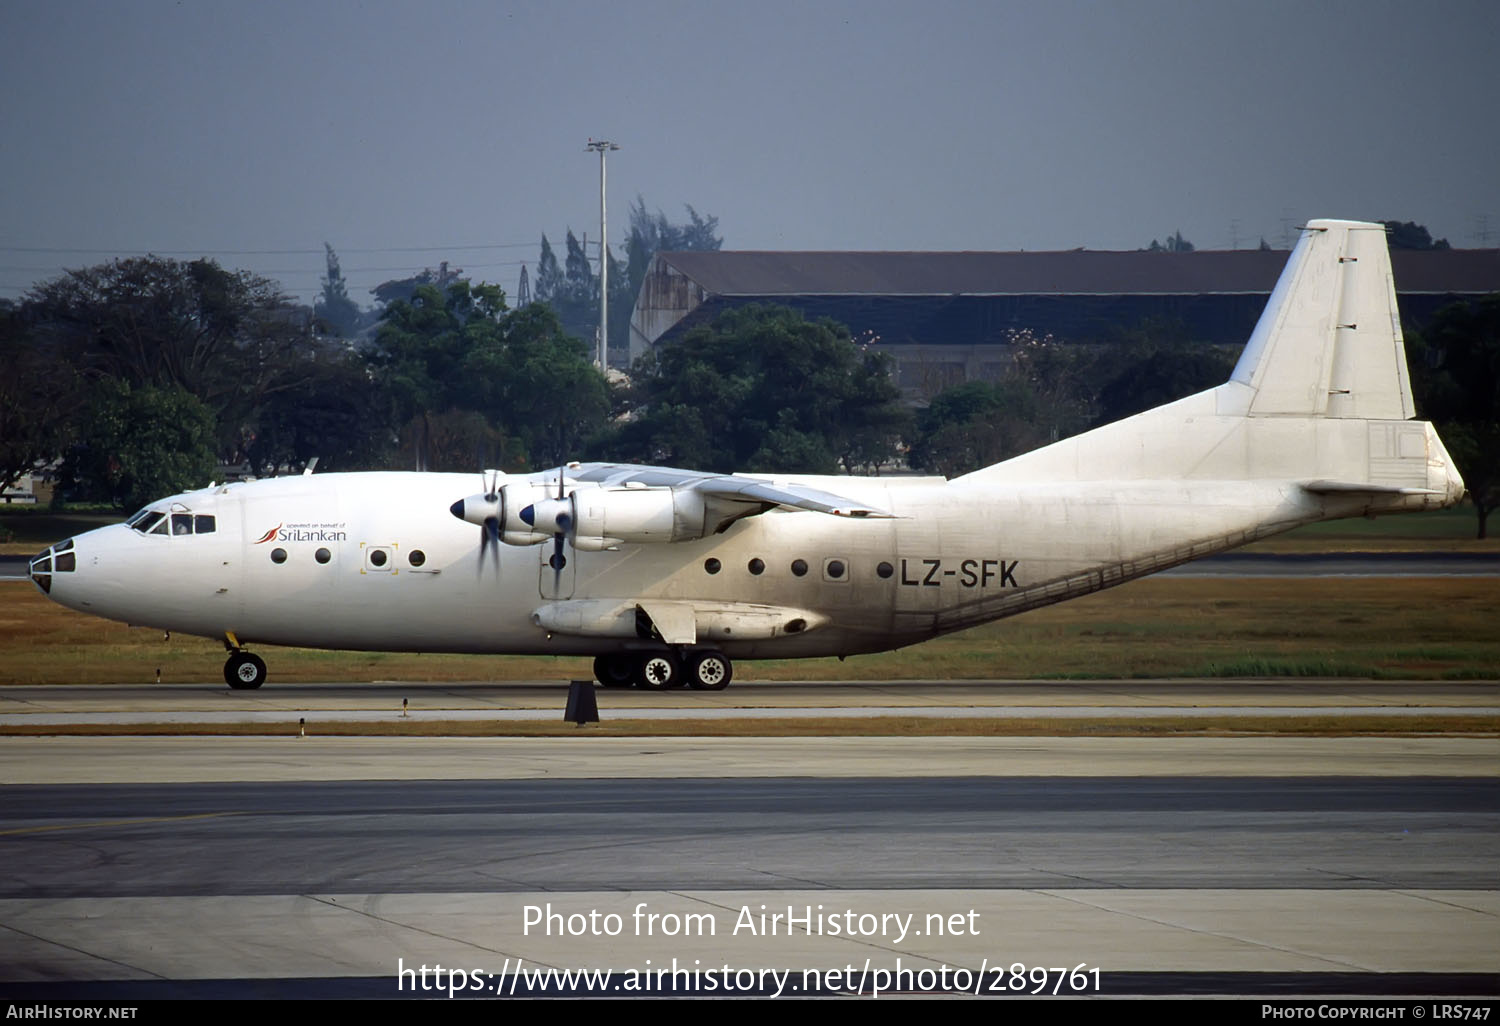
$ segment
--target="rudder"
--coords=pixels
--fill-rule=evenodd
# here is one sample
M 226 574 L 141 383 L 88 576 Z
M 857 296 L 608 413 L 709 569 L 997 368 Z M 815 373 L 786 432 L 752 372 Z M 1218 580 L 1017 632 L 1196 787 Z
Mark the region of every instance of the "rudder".
M 1378 223 L 1335 220 L 1309 221 L 1230 379 L 1255 390 L 1247 411 L 1250 416 L 1326 417 L 1339 419 L 1406 420 L 1415 416 L 1384 225 Z

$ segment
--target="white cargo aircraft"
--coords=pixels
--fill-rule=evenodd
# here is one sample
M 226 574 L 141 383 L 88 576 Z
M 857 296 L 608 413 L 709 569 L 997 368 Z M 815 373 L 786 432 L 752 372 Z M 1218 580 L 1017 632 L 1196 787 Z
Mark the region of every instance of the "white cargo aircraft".
M 1109 587 L 1315 521 L 1439 508 L 1459 501 L 1464 484 L 1430 423 L 1416 422 L 1384 231 L 1379 224 L 1320 219 L 1307 225 L 1228 383 L 950 481 L 934 479 L 721 475 L 642 466 L 579 464 L 533 474 L 356 473 L 290 477 L 213 487 L 161 500 L 118 524 L 59 543 L 32 560 L 32 578 L 51 598 L 74 609 L 134 624 L 221 639 L 229 652 L 224 676 L 232 688 L 259 688 L 267 670 L 249 644 L 397 651 L 589 655 L 604 686 L 724 688 L 736 659 L 841 656 L 892 649 Z

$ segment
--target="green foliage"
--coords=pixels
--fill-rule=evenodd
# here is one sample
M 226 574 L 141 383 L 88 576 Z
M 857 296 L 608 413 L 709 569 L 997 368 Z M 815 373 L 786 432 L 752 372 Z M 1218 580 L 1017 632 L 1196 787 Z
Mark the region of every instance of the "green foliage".
M 1397 249 L 1426 250 L 1446 250 L 1452 248 L 1446 239 L 1434 240 L 1426 227 L 1414 222 L 1384 221 L 1387 231 L 1387 238 L 1390 248 Z
M 358 305 L 349 297 L 338 258 L 331 245 L 325 242 L 326 271 L 321 294 L 314 304 L 314 313 L 320 325 L 325 331 L 338 336 L 350 338 L 357 334 L 365 322 L 363 313 Z
M 1051 441 L 1042 419 L 1039 396 L 1024 377 L 1013 373 L 999 382 L 970 381 L 943 391 L 918 415 L 908 458 L 912 468 L 953 476 L 998 462 Z
M 1500 501 L 1500 294 L 1492 294 L 1477 302 L 1460 302 L 1442 308 L 1420 335 L 1407 339 L 1417 403 L 1422 415 L 1433 421 L 1465 480 L 1478 517 L 1478 537 L 1485 538 L 1487 517 Z
M 32 289 L 22 308 L 34 340 L 88 379 L 110 378 L 141 388 L 180 389 L 192 394 L 209 410 L 217 426 L 217 447 L 228 459 L 235 456 L 244 431 L 266 396 L 287 386 L 297 373 L 296 366 L 316 346 L 306 308 L 295 307 L 274 282 L 245 272 L 227 271 L 211 260 L 183 262 L 147 256 L 72 271 Z
M 0 390 L 0 489 L 8 488 L 22 476 L 57 457 L 72 438 L 74 414 L 79 404 L 81 383 L 71 364 L 53 348 L 37 342 L 20 309 L 6 301 L 0 301 Z
M 1184 238 L 1179 230 L 1172 235 L 1168 236 L 1165 243 L 1160 242 L 1154 238 L 1147 248 L 1148 252 L 1192 252 L 1196 249 L 1193 244 Z
M 910 422 L 891 377 L 888 357 L 856 347 L 845 327 L 827 319 L 809 322 L 797 311 L 780 307 L 759 305 L 734 308 L 687 332 L 678 343 L 659 348 L 636 366 L 632 417 L 609 445 L 617 458 L 724 471 L 775 471 L 819 473 L 873 469 L 896 458 L 896 444 Z
M 659 250 L 718 250 L 723 240 L 717 234 L 718 218 L 701 216 L 688 205 L 688 223 L 671 223 L 662 212 L 648 213 L 644 200 L 639 195 L 631 208 L 623 263 L 609 253 L 608 293 L 609 335 L 608 346 L 612 363 L 620 364 L 629 349 L 629 322 L 652 256 Z M 535 298 L 552 306 L 566 333 L 587 342 L 591 353 L 597 334 L 599 310 L 599 284 L 590 258 L 570 228 L 566 237 L 565 269 L 560 265 L 548 239 L 543 234 L 536 276 Z
M 608 395 L 602 376 L 591 366 L 585 346 L 564 334 L 555 314 L 544 304 L 534 303 L 519 311 L 508 310 L 499 287 L 458 281 L 443 293 L 431 286 L 418 286 L 410 302 L 395 302 L 387 312 L 370 353 L 371 368 L 392 405 L 395 423 L 407 424 L 407 441 L 420 467 L 467 471 L 485 462 L 512 467 L 549 465 L 575 456 L 586 439 L 602 431 L 608 411 Z M 456 411 L 478 412 L 495 433 L 475 432 L 471 417 L 460 431 L 450 416 L 448 434 L 459 434 L 490 451 L 442 454 L 435 445 L 434 418 Z
M 259 406 L 242 442 L 241 451 L 257 476 L 273 476 L 286 468 L 299 469 L 318 457 L 320 471 L 369 469 L 382 465 L 393 434 L 389 409 L 370 380 L 366 361 L 345 348 L 326 348 L 301 359 L 285 387 L 269 394 Z
M 64 474 L 85 498 L 112 502 L 118 509 L 132 509 L 164 496 L 208 486 L 214 470 L 214 419 L 204 404 L 181 387 L 135 386 L 119 380 L 104 380 L 95 387 L 78 426 L 78 440 L 65 461 Z
M 542 234 L 541 247 L 536 276 L 535 295 L 537 300 L 550 302 L 560 291 L 562 283 L 562 273 L 555 254 L 546 235 Z
M 410 301 L 418 286 L 429 285 L 443 291 L 456 282 L 463 280 L 461 269 L 450 269 L 447 261 L 442 261 L 436 271 L 427 267 L 421 272 L 408 278 L 385 281 L 371 290 L 377 301 L 383 308 L 399 301 Z
M 940 393 L 918 417 L 909 455 L 912 467 L 951 476 L 975 470 L 1093 427 L 1108 423 L 1217 385 L 1227 379 L 1233 367 L 1233 356 L 1218 348 L 1187 341 L 1181 325 L 1150 321 L 1117 335 L 1110 343 L 1094 345 L 1059 344 L 1050 337 L 1038 339 L 1027 330 L 1010 333 L 1014 362 L 999 382 L 968 382 Z

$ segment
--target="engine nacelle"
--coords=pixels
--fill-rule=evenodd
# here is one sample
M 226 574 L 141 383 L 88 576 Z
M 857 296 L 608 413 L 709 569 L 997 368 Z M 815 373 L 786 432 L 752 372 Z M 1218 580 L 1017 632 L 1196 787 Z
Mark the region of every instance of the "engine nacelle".
M 702 538 L 707 533 L 704 497 L 694 489 L 624 487 L 607 489 L 580 490 L 571 496 L 574 529 L 573 542 L 578 549 L 595 551 L 625 544 L 678 542 Z
M 552 490 L 543 485 L 515 483 L 507 485 L 500 490 L 503 517 L 501 523 L 501 540 L 507 544 L 518 546 L 536 545 L 551 541 L 559 529 L 556 525 L 556 514 L 562 510 L 555 510 L 550 507 L 566 504 L 568 499 L 558 500 Z M 543 515 L 538 516 L 538 507 L 543 507 Z
M 626 544 L 661 543 L 695 540 L 709 534 L 704 497 L 697 490 L 630 486 L 606 489 L 587 485 L 575 488 L 561 499 L 546 484 L 512 483 L 500 488 L 493 498 L 488 495 L 472 496 L 454 503 L 450 510 L 456 517 L 481 526 L 491 519 L 497 521 L 501 541 L 514 547 L 546 544 L 562 533 L 580 551 L 598 551 Z

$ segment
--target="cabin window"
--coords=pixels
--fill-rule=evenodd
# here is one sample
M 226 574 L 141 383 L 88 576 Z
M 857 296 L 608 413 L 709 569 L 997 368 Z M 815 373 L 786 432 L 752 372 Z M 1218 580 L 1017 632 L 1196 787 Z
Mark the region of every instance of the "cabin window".
M 369 561 L 371 565 L 377 568 L 384 567 L 388 558 L 387 553 L 381 549 L 372 549 L 369 553 Z
M 327 564 L 331 559 L 331 551 L 325 547 L 321 547 L 315 551 L 315 560 L 321 564 Z
M 419 549 L 414 549 L 409 553 L 408 558 L 409 564 L 413 567 L 420 567 L 424 565 L 426 557 L 424 552 Z
M 280 564 L 285 563 L 288 557 L 287 550 L 279 547 L 271 550 L 270 557 L 273 563 Z
M 806 561 L 802 559 L 796 559 L 791 563 L 790 567 L 792 574 L 798 577 L 805 576 L 808 570 L 808 565 Z
M 832 581 L 841 581 L 846 578 L 847 566 L 844 560 L 836 559 L 825 560 L 824 566 L 824 573 L 825 579 Z
M 711 557 L 704 561 L 704 568 L 707 573 L 711 575 L 719 574 L 721 567 L 721 560 Z
M 879 563 L 876 569 L 877 575 L 883 579 L 888 579 L 894 574 L 894 567 L 890 562 L 884 562 Z
M 759 558 L 752 558 L 747 565 L 748 571 L 753 575 L 759 576 L 764 572 L 765 566 L 764 562 Z

